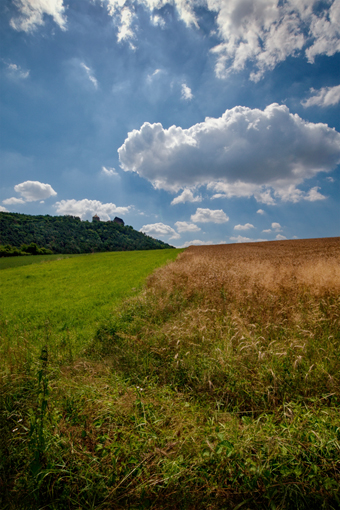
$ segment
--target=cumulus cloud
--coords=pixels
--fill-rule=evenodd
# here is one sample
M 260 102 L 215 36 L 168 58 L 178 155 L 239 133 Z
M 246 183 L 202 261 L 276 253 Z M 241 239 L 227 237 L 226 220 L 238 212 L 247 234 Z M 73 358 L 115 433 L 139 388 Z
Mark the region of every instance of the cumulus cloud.
M 257 242 L 259 242 L 268 241 L 265 239 L 254 239 L 238 235 L 237 237 L 233 236 L 232 235 L 229 239 L 237 243 Z
M 192 191 L 189 189 L 184 189 L 183 192 L 172 200 L 171 205 L 175 205 L 180 203 L 191 202 L 200 202 L 202 201 L 202 197 L 200 195 L 194 196 Z
M 195 224 L 183 221 L 177 221 L 175 224 L 176 227 L 179 233 L 186 232 L 196 232 L 201 230 L 201 228 L 196 225 Z
M 264 233 L 270 233 L 273 231 L 270 229 L 265 229 L 261 231 Z
M 247 223 L 244 225 L 239 224 L 235 226 L 234 225 L 234 230 L 248 230 L 252 228 L 255 228 L 254 225 L 250 224 L 251 223 Z
M 113 177 L 118 176 L 118 173 L 116 172 L 115 168 L 107 168 L 104 166 L 102 166 L 101 174 L 108 177 Z
M 15 186 L 14 185 L 14 190 L 19 193 L 20 193 L 23 198 L 28 202 L 43 200 L 48 198 L 57 194 L 51 186 L 52 185 L 43 183 L 37 181 L 26 181 Z
M 317 124 L 305 121 L 296 114 L 291 114 L 286 106 L 274 103 L 263 110 L 238 106 L 226 111 L 220 118 L 210 118 L 187 129 L 175 126 L 166 129 L 159 123 L 154 124 L 144 123 L 140 129 L 129 132 L 124 143 L 118 150 L 122 170 L 135 172 L 152 183 L 155 188 L 173 191 L 205 185 L 217 193 L 227 196 L 249 197 L 254 196 L 259 202 L 269 205 L 275 205 L 275 197 L 293 201 L 305 199 L 307 195 L 300 191 L 294 192 L 297 185 L 321 172 L 328 172 L 335 168 L 340 161 L 340 133 L 322 123 Z
M 25 202 L 25 200 L 21 198 L 13 197 L 3 200 L 3 202 L 5 205 L 9 205 L 24 204 Z
M 337 105 L 340 101 L 340 85 L 332 87 L 324 87 L 318 90 L 312 89 L 310 90 L 313 95 L 305 101 L 301 101 L 301 103 L 304 107 L 317 106 L 325 107 L 330 106 Z
M 209 222 L 218 223 L 224 223 L 228 221 L 229 221 L 229 217 L 227 216 L 223 210 L 212 210 L 208 208 L 197 208 L 196 213 L 192 215 L 191 216 L 191 220 L 196 223 L 197 222 L 201 222 L 205 223 Z
M 263 215 L 265 214 L 265 211 L 261 209 L 259 209 L 255 212 L 258 214 Z
M 276 222 L 273 222 L 271 225 L 272 228 L 277 232 L 283 231 L 282 230 L 282 228 L 280 224 Z
M 8 212 L 8 211 L 5 207 L 1 206 L 0 207 L 0 212 Z
M 140 230 L 140 232 L 142 232 L 148 235 L 153 236 L 171 236 L 170 239 L 176 239 L 180 238 L 180 235 L 171 227 L 160 222 L 159 223 L 149 224 L 143 226 Z
M 87 76 L 90 81 L 94 86 L 95 89 L 99 88 L 98 87 L 98 82 L 96 78 L 94 77 L 93 73 L 89 67 L 84 63 L 83 62 L 79 65 L 85 70 Z
M 71 215 L 80 217 L 82 219 L 90 219 L 95 213 L 99 216 L 101 220 L 106 221 L 110 220 L 112 216 L 117 214 L 121 215 L 128 214 L 132 208 L 131 206 L 123 207 L 119 207 L 112 203 L 103 203 L 97 200 L 84 199 L 80 200 L 71 199 L 69 200 L 62 200 L 56 203 L 55 205 L 57 213 L 61 215 Z
M 18 79 L 25 79 L 29 77 L 30 71 L 28 70 L 23 70 L 20 66 L 16 64 L 10 63 L 11 64 L 7 64 L 7 73 L 10 77 Z
M 39 26 L 44 25 L 44 16 L 47 15 L 52 17 L 54 21 L 62 30 L 66 30 L 66 23 L 65 8 L 63 4 L 63 0 L 15 0 L 14 2 L 19 12 L 18 16 L 11 19 L 10 24 L 15 30 L 27 32 L 33 31 Z
M 276 236 L 276 240 L 285 240 L 288 239 L 284 236 L 280 234 L 277 234 Z
M 193 97 L 193 95 L 191 90 L 184 82 L 181 87 L 181 98 L 184 100 L 190 101 Z

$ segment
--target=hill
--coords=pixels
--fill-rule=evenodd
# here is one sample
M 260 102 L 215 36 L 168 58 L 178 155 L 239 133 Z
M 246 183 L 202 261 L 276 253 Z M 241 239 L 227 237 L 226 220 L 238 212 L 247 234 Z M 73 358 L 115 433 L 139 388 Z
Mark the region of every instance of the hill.
M 35 243 L 40 247 L 56 253 L 83 253 L 113 251 L 150 250 L 173 248 L 170 245 L 155 239 L 135 230 L 130 226 L 124 226 L 117 223 L 97 221 L 93 222 L 81 221 L 79 217 L 69 216 L 57 216 L 41 215 L 37 216 L 15 213 L 0 212 L 0 245 L 9 245 L 17 248 Z

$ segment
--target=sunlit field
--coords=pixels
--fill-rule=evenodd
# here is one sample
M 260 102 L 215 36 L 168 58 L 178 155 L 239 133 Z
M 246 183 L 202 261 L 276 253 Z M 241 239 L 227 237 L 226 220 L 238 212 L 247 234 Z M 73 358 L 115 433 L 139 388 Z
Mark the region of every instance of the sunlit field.
M 124 279 L 127 295 L 114 293 L 103 257 L 86 278 L 81 257 L 55 262 L 73 270 L 72 300 L 66 282 L 55 278 L 41 265 L 2 271 L 4 336 L 2 340 L 2 439 L 1 484 L 6 488 L 2 502 L 3 508 L 63 508 L 198 509 L 337 509 L 340 505 L 340 375 L 340 238 L 194 247 L 181 253 L 176 260 L 157 269 L 146 279 Z M 20 287 L 30 298 L 20 298 Z M 130 267 L 142 267 L 136 258 Z M 40 299 L 40 307 L 30 301 Z
M 140 290 L 148 274 L 167 261 L 173 260 L 179 253 L 175 250 L 134 252 L 114 252 L 98 254 L 82 255 L 66 258 L 60 257 L 50 260 L 49 256 L 39 263 L 40 256 L 36 256 L 37 263 L 28 266 L 8 268 L 0 271 L 0 315 L 2 334 L 2 350 L 8 363 L 12 352 L 16 345 L 21 349 L 27 344 L 30 351 L 38 352 L 48 339 L 49 348 L 54 358 L 63 358 L 64 352 L 69 356 L 71 352 L 77 354 L 93 336 L 100 322 L 110 316 L 115 304 L 123 298 Z M 12 257 L 12 265 L 16 266 L 16 259 L 23 259 L 27 257 Z

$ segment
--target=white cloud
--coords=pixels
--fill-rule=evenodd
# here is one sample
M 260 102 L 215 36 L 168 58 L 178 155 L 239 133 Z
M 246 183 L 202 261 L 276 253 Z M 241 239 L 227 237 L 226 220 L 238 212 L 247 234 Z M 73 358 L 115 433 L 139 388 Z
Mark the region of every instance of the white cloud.
M 191 202 L 201 202 L 203 198 L 199 195 L 195 197 L 190 189 L 184 189 L 183 192 L 172 200 L 171 205 L 175 205 L 180 203 Z
M 232 241 L 234 241 L 238 243 L 255 242 L 259 242 L 268 241 L 265 239 L 254 239 L 246 237 L 239 235 L 237 237 L 233 236 L 229 238 Z
M 16 64 L 11 63 L 7 65 L 7 67 L 8 75 L 13 78 L 25 79 L 29 77 L 30 71 L 28 70 L 24 71 L 20 66 Z
M 201 222 L 208 223 L 206 222 L 220 223 L 224 223 L 230 220 L 223 210 L 212 210 L 208 208 L 197 208 L 196 213 L 192 215 L 191 216 L 191 220 L 196 223 L 197 222 Z
M 265 229 L 261 231 L 264 233 L 270 233 L 273 231 L 270 229 Z
M 98 82 L 96 78 L 94 76 L 91 70 L 85 63 L 81 62 L 81 66 L 85 71 L 88 78 L 94 86 L 96 90 L 98 87 Z
M 21 198 L 12 197 L 4 200 L 3 199 L 3 203 L 6 205 L 24 204 L 25 202 L 26 201 Z
M 15 0 L 14 2 L 19 12 L 19 16 L 11 19 L 10 24 L 15 30 L 29 32 L 34 31 L 39 26 L 44 24 L 44 16 L 48 15 L 52 17 L 54 21 L 62 30 L 66 30 L 66 23 L 65 8 L 63 4 L 63 0 Z
M 142 127 L 129 133 L 124 143 L 118 150 L 121 167 L 126 171 L 132 171 L 149 180 L 155 188 L 172 191 L 204 185 L 218 193 L 233 196 L 255 197 L 258 201 L 270 205 L 276 204 L 273 196 L 294 201 L 304 199 L 304 194 L 299 191 L 294 195 L 293 188 L 322 171 L 327 172 L 335 168 L 340 161 L 340 133 L 324 124 L 316 124 L 305 121 L 296 114 L 291 114 L 286 106 L 273 103 L 263 110 L 238 106 L 225 112 L 220 118 L 206 118 L 204 122 L 196 124 L 186 130 L 175 126 L 165 129 L 160 123 L 154 124 L 144 123 Z
M 307 193 L 297 188 L 293 185 L 290 186 L 284 187 L 275 191 L 275 195 L 279 197 L 284 202 L 290 201 L 291 202 L 296 203 L 302 200 L 311 201 L 323 200 L 327 198 L 317 191 L 320 189 L 318 186 L 311 188 Z
M 80 200 L 71 199 L 69 200 L 62 200 L 56 203 L 55 205 L 57 213 L 63 215 L 71 215 L 80 217 L 82 219 L 90 219 L 95 213 L 99 216 L 101 220 L 106 221 L 110 220 L 112 216 L 117 214 L 122 215 L 128 214 L 132 208 L 131 206 L 123 207 L 118 207 L 112 203 L 103 203 L 97 200 L 84 199 Z
M 331 56 L 340 51 L 340 0 L 328 0 L 321 2 L 313 0 L 248 0 L 104 0 L 100 3 L 105 6 L 118 28 L 117 37 L 118 41 L 129 41 L 137 36 L 133 23 L 140 6 L 149 11 L 151 22 L 163 28 L 167 20 L 161 16 L 161 9 L 168 5 L 175 6 L 178 18 L 188 26 L 199 28 L 200 21 L 205 19 L 204 15 L 200 18 L 198 10 L 203 9 L 209 12 L 216 21 L 212 32 L 220 41 L 212 50 L 217 59 L 215 70 L 218 77 L 224 78 L 231 72 L 242 71 L 249 63 L 254 67 L 249 77 L 255 81 L 261 79 L 266 71 L 273 69 L 276 65 L 290 57 L 304 54 L 311 64 L 317 55 Z M 15 0 L 20 16 L 11 20 L 11 26 L 17 30 L 31 31 L 44 23 L 44 15 L 50 15 L 63 30 L 66 25 L 65 8 L 62 0 Z M 134 48 L 130 41 L 130 48 Z
M 14 186 L 14 190 L 19 193 L 20 193 L 23 198 L 28 202 L 36 201 L 41 200 L 57 195 L 57 194 L 53 189 L 50 184 L 42 183 L 38 181 L 26 181 Z
M 284 236 L 280 234 L 277 234 L 276 236 L 276 240 L 285 240 L 288 239 Z
M 179 233 L 186 232 L 196 232 L 201 230 L 201 228 L 196 225 L 195 224 L 183 221 L 184 222 L 178 221 L 175 224 L 176 227 Z
M 125 7 L 121 10 L 120 17 L 120 24 L 117 37 L 118 42 L 120 42 L 128 39 L 133 38 L 134 34 L 131 27 L 134 16 L 133 12 L 127 7 Z
M 332 87 L 324 87 L 319 90 L 311 89 L 311 93 L 315 93 L 311 97 L 304 101 L 301 101 L 301 103 L 304 107 L 317 106 L 326 107 L 335 105 L 340 102 L 340 85 Z
M 330 0 L 324 4 L 323 9 L 319 15 L 311 15 L 310 32 L 313 39 L 313 43 L 306 51 L 306 55 L 310 63 L 314 63 L 315 56 L 319 55 L 323 55 L 331 56 L 340 51 L 340 0 Z
M 0 207 L 0 212 L 8 212 L 8 211 L 5 207 L 1 206 Z
M 255 212 L 258 214 L 263 215 L 265 214 L 265 211 L 261 209 L 259 209 Z
M 190 101 L 193 97 L 193 95 L 191 90 L 184 82 L 181 87 L 181 97 L 183 100 L 187 100 Z
M 162 29 L 165 25 L 165 19 L 160 16 L 156 14 L 150 16 L 150 19 L 153 25 L 162 27 Z
M 101 174 L 108 177 L 114 177 L 118 176 L 118 174 L 115 169 L 116 168 L 107 168 L 104 166 L 102 166 Z
M 252 228 L 255 228 L 254 225 L 250 224 L 251 223 L 247 223 L 244 225 L 239 224 L 235 226 L 234 225 L 234 230 L 248 230 Z
M 171 236 L 170 239 L 176 239 L 180 238 L 180 235 L 171 227 L 160 222 L 159 223 L 149 224 L 143 226 L 140 230 L 140 232 L 142 232 L 148 235 L 153 236 Z
M 283 231 L 282 230 L 282 228 L 280 224 L 276 222 L 273 222 L 271 225 L 272 229 L 273 229 L 277 232 Z
M 334 183 L 335 181 L 335 179 L 333 177 L 329 176 L 325 178 L 327 179 L 326 180 L 329 182 Z
M 316 186 L 316 187 L 311 188 L 306 194 L 304 198 L 305 200 L 313 202 L 314 201 L 323 200 L 327 198 L 327 197 L 318 192 L 319 187 Z
M 191 246 L 196 246 L 211 245 L 216 244 L 211 241 L 206 241 L 206 242 L 199 240 L 191 240 L 193 241 L 188 241 L 183 244 L 184 245 L 179 246 L 179 248 L 185 248 Z M 220 244 L 222 244 L 221 242 Z
M 322 3 L 315 0 L 288 0 L 281 2 L 273 0 L 129 0 L 107 0 L 109 14 L 113 16 L 119 28 L 118 33 L 119 40 L 131 38 L 135 36 L 131 26 L 132 9 L 140 5 L 150 11 L 150 18 L 153 24 L 164 27 L 166 20 L 160 16 L 160 10 L 167 5 L 173 5 L 176 9 L 179 18 L 188 26 L 199 28 L 200 20 L 198 8 L 208 10 L 215 19 L 215 28 L 211 31 L 220 41 L 212 50 L 217 59 L 215 71 L 218 77 L 225 78 L 229 73 L 243 70 L 249 62 L 254 67 L 249 77 L 255 81 L 261 79 L 266 71 L 274 68 L 279 63 L 287 59 L 304 53 L 309 62 L 313 63 L 315 56 L 324 54 L 330 56 L 340 51 L 340 0 L 328 0 Z
M 211 50 L 217 56 L 216 73 L 221 78 L 225 77 L 232 71 L 239 71 L 245 68 L 247 63 L 252 62 L 255 70 L 249 75 L 252 80 L 257 81 L 262 78 L 266 70 L 270 70 L 290 56 L 296 56 L 304 50 L 309 61 L 313 62 L 315 56 L 321 54 L 331 55 L 340 50 L 340 0 L 330 0 L 322 4 L 314 0 L 289 0 L 282 2 L 275 0 L 218 0 L 207 0 L 207 4 L 211 10 L 217 13 L 216 22 L 221 43 Z M 318 11 L 312 8 L 318 3 Z

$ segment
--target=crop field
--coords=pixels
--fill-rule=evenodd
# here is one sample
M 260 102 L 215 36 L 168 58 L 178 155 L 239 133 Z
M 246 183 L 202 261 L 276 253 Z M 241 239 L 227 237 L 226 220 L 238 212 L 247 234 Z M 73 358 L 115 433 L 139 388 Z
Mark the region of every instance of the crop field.
M 147 267 L 137 257 L 118 265 L 115 279 L 105 257 L 129 257 L 135 253 L 99 254 L 1 271 L 1 357 L 1 415 L 0 507 L 8 509 L 241 509 L 339 509 L 340 500 L 340 238 L 192 247 L 179 254 L 174 250 L 156 252 L 159 258 Z

